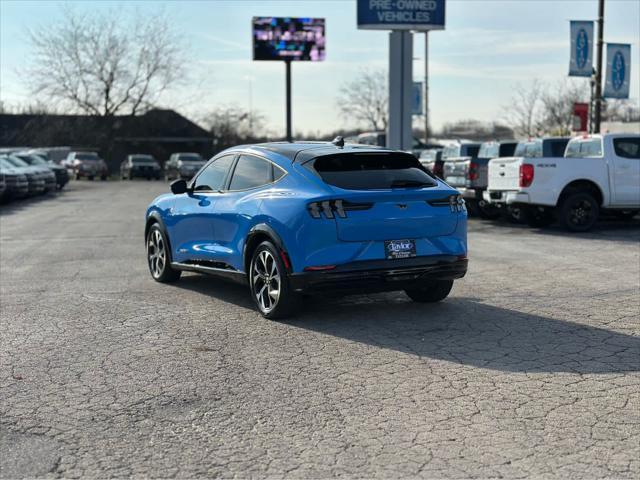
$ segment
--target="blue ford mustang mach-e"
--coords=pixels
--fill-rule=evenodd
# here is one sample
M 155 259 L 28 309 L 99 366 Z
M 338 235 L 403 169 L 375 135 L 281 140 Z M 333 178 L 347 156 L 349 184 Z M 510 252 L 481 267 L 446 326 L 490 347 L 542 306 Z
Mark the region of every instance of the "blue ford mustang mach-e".
M 172 193 L 159 196 L 150 205 L 146 215 L 145 236 L 149 269 L 156 282 L 177 281 L 184 270 L 218 275 L 247 283 L 259 312 L 266 318 L 282 318 L 293 312 L 303 294 L 317 294 L 329 291 L 345 293 L 403 290 L 417 302 L 439 302 L 449 294 L 454 280 L 464 276 L 467 270 L 466 207 L 456 190 L 429 174 L 414 156 L 408 153 L 361 145 L 347 145 L 339 138 L 332 143 L 318 142 L 272 143 L 234 147 L 215 155 L 190 182 L 176 180 L 171 185 Z

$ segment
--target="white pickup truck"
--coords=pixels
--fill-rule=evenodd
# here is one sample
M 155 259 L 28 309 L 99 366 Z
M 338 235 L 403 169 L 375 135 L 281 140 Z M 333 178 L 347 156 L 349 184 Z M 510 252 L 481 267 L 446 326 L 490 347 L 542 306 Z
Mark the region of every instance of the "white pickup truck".
M 487 190 L 484 194 L 484 199 L 501 207 L 515 206 L 520 208 L 526 221 L 532 226 L 545 226 L 557 219 L 570 231 L 587 231 L 594 225 L 601 210 L 609 210 L 622 218 L 631 218 L 640 211 L 640 134 L 605 134 L 576 137 L 570 140 L 562 157 L 547 156 L 549 139 L 540 139 L 519 143 L 514 157 L 493 159 L 489 162 Z

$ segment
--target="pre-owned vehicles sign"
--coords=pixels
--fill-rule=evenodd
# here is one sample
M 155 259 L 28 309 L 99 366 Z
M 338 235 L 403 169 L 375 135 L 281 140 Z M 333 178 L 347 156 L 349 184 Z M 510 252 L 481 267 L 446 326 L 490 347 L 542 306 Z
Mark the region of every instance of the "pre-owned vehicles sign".
M 444 29 L 445 21 L 445 0 L 358 0 L 357 8 L 359 29 L 411 30 L 423 30 Z

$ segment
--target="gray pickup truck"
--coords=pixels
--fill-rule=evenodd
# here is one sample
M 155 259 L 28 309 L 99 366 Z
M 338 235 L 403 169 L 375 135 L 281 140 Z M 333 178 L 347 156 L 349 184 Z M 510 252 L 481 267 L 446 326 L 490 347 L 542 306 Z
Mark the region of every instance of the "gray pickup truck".
M 483 192 L 487 189 L 488 181 L 488 163 L 492 158 L 513 156 L 517 143 L 516 141 L 490 141 L 479 144 L 460 144 L 446 148 L 443 154 L 445 158 L 444 169 L 444 177 L 446 182 L 458 190 L 466 201 L 468 209 L 471 214 L 476 214 L 483 218 L 494 219 L 500 217 L 500 210 L 490 203 L 483 200 Z M 447 148 L 452 148 L 449 152 Z

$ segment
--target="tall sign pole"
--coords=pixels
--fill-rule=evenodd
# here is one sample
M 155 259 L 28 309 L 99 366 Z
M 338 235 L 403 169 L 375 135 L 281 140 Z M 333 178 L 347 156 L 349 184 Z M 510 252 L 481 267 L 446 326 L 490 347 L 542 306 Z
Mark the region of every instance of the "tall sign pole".
M 428 57 L 429 47 L 429 31 L 425 31 L 425 58 L 424 60 L 425 64 L 424 97 L 424 101 L 425 131 L 424 138 L 425 144 L 428 144 L 429 130 L 429 67 Z
M 601 129 L 602 88 L 603 50 L 604 9 L 605 0 L 599 0 L 598 17 L 598 29 L 596 69 L 595 100 L 595 124 L 593 129 L 594 133 L 600 133 Z
M 285 60 L 286 70 L 286 142 L 292 142 L 292 116 L 291 93 L 291 59 Z

